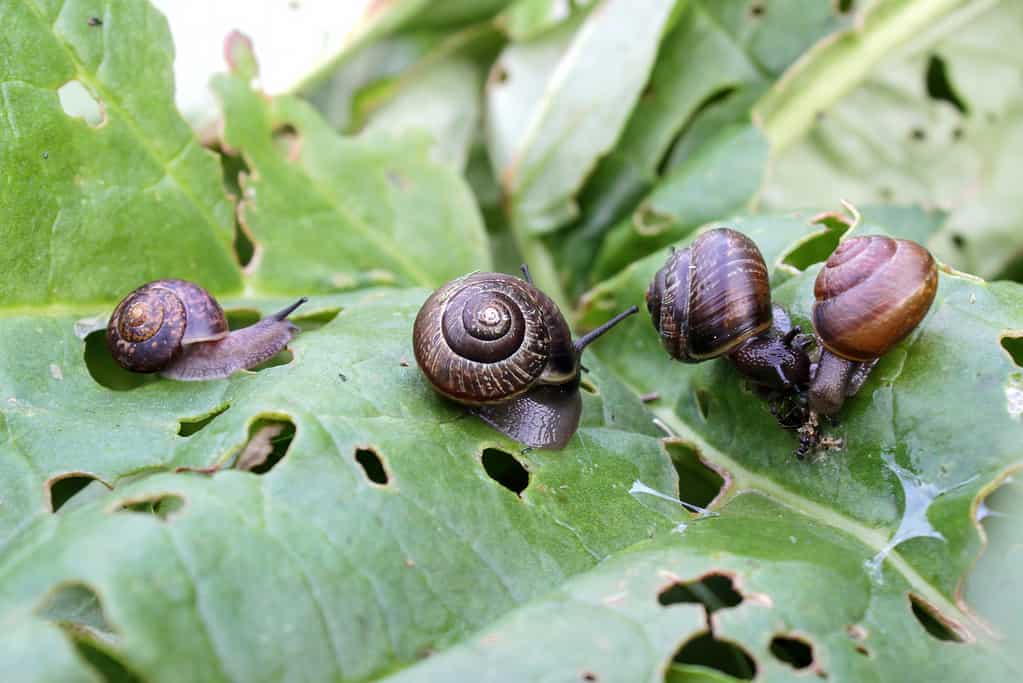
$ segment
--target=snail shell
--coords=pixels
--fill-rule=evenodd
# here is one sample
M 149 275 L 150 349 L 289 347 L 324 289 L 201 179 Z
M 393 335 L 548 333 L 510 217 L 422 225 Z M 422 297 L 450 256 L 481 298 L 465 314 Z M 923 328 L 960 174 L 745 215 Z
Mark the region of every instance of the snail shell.
M 729 353 L 746 340 L 769 329 L 773 323 L 768 270 L 761 254 L 754 242 L 743 234 L 727 228 L 720 228 L 703 233 L 687 248 L 673 252 L 664 267 L 658 271 L 646 294 L 647 306 L 664 346 L 671 356 L 684 362 L 694 363 Z
M 182 380 L 224 379 L 239 370 L 251 368 L 273 357 L 288 344 L 299 329 L 286 318 L 307 299 L 302 299 L 279 312 L 243 329 L 230 331 L 222 308 L 205 289 L 187 280 L 166 279 L 149 282 L 135 290 L 118 304 L 107 325 L 107 345 L 114 359 L 126 370 L 143 373 L 159 372 L 165 377 Z
M 165 279 L 151 282 L 136 289 L 120 302 L 109 321 L 107 329 L 107 344 L 113 356 L 126 370 L 143 373 L 156 372 L 167 366 L 181 352 L 183 345 L 228 337 L 229 329 L 223 310 L 209 292 L 194 283 L 176 279 Z
M 829 258 L 817 277 L 814 290 L 813 325 L 824 348 L 843 358 L 856 361 L 869 361 L 880 357 L 917 327 L 930 308 L 936 294 L 938 278 L 935 261 L 927 250 L 916 242 L 873 235 L 851 238 L 842 242 Z
M 538 384 L 566 384 L 578 379 L 578 356 L 574 349 L 568 324 L 552 300 L 526 281 L 500 273 L 478 273 L 451 281 L 432 294 L 421 308 L 414 324 L 413 339 L 417 363 L 437 391 L 460 403 L 477 406 L 504 402 L 524 394 Z

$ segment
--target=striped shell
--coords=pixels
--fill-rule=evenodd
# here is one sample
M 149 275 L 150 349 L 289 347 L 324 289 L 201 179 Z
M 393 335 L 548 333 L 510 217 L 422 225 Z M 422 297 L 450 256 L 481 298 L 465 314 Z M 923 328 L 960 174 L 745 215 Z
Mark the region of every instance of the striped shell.
M 917 327 L 930 309 L 936 293 L 938 277 L 935 261 L 927 250 L 915 242 L 872 235 L 851 238 L 842 242 L 829 258 L 816 279 L 813 324 L 822 344 L 833 353 L 849 360 L 866 361 L 880 357 Z
M 673 252 L 665 264 L 657 273 L 647 292 L 647 307 L 664 346 L 671 356 L 684 362 L 695 363 L 729 353 L 746 340 L 769 329 L 772 321 L 769 275 L 761 253 L 753 241 L 741 233 L 724 227 L 703 233 L 687 248 Z
M 578 376 L 578 361 L 567 322 L 551 299 L 523 279 L 497 273 L 478 273 L 451 281 L 433 293 L 420 309 L 414 325 L 413 344 L 417 363 L 437 391 L 454 400 L 471 406 L 498 403 L 523 394 L 538 384 L 558 384 L 571 381 Z
M 180 352 L 183 345 L 225 338 L 229 332 L 227 322 L 221 307 L 206 290 L 188 281 L 173 279 L 166 279 L 150 282 L 136 289 L 121 301 L 110 318 L 107 329 L 107 344 L 115 360 L 124 368 L 136 372 L 157 372 L 167 366 Z

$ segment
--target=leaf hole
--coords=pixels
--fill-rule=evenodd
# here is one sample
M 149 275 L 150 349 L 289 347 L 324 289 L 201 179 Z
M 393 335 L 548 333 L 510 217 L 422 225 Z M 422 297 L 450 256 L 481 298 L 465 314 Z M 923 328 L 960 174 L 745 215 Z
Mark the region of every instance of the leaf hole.
M 1015 365 L 1023 368 L 1023 336 L 1016 336 L 1023 334 L 1017 331 L 1002 336 L 1000 342 L 1003 348 L 1009 355 Z
M 837 13 L 842 14 L 847 14 L 851 12 L 854 8 L 854 0 L 836 0 L 835 5 L 835 9 Z
M 763 0 L 756 0 L 749 6 L 749 13 L 752 18 L 761 18 L 766 12 L 766 2 Z
M 114 638 L 116 634 L 106 617 L 97 593 L 89 584 L 76 581 L 55 585 L 44 597 L 35 610 L 36 615 L 62 626 L 68 626 L 92 633 L 98 637 L 110 640 Z
M 130 498 L 122 501 L 114 508 L 113 512 L 117 513 L 121 512 L 152 515 L 166 522 L 172 516 L 180 512 L 186 504 L 185 498 L 178 494 L 165 493 L 135 498 Z
M 796 669 L 804 669 L 812 665 L 814 660 L 812 644 L 801 638 L 777 635 L 770 641 L 770 652 L 778 659 Z
M 843 236 L 851 227 L 849 223 L 840 217 L 833 214 L 823 214 L 813 221 L 814 225 L 822 227 L 826 229 L 810 237 L 796 246 L 783 257 L 782 262 L 800 271 L 804 271 L 814 264 L 825 262 L 838 246 Z
M 913 615 L 930 636 L 942 641 L 961 643 L 964 642 L 961 627 L 953 621 L 944 616 L 932 605 L 919 596 L 913 593 L 908 594 Z
M 599 677 L 596 673 L 589 671 L 584 671 L 581 675 L 581 680 L 589 683 L 593 683 L 599 681 Z
M 709 614 L 721 609 L 734 607 L 742 603 L 743 597 L 736 589 L 732 577 L 726 574 L 714 572 L 689 582 L 675 582 L 660 591 L 658 595 L 658 602 L 663 606 L 668 606 L 673 604 L 694 603 L 702 604 Z
M 966 239 L 962 234 L 958 233 L 951 233 L 951 240 L 955 248 L 961 250 L 965 248 L 966 244 Z
M 302 148 L 303 138 L 301 134 L 293 124 L 289 123 L 284 123 L 275 128 L 273 132 L 273 140 L 278 153 L 289 162 L 296 162 L 300 157 Z
M 258 418 L 251 424 L 247 441 L 235 462 L 234 468 L 260 475 L 267 473 L 281 462 L 286 455 L 296 433 L 295 424 L 289 419 Z
M 102 480 L 90 474 L 82 472 L 69 472 L 52 477 L 47 480 L 44 494 L 47 505 L 51 512 L 56 513 L 71 501 L 74 497 L 80 495 L 90 484 L 97 483 L 105 491 L 109 489 Z
M 504 84 L 509 80 L 510 75 L 507 69 L 501 64 L 495 64 L 490 75 L 490 82 L 493 84 Z
M 87 584 L 76 581 L 57 585 L 43 599 L 35 610 L 36 614 L 60 627 L 87 664 L 99 674 L 101 680 L 123 683 L 141 683 L 141 679 L 115 657 L 112 649 L 119 643 L 119 636 L 108 620 L 97 592 Z
M 205 415 L 194 418 L 186 418 L 179 421 L 178 435 L 185 437 L 192 436 L 206 427 L 216 418 L 229 409 L 230 403 L 217 408 L 212 412 Z
M 105 112 L 102 104 L 79 80 L 71 80 L 58 89 L 58 96 L 62 108 L 69 117 L 83 119 L 89 126 L 96 128 L 103 124 L 105 119 Z
M 871 657 L 870 651 L 865 646 L 861 645 L 855 645 L 855 651 L 860 654 L 867 657 Z
M 945 61 L 937 55 L 931 55 L 928 60 L 924 74 L 926 92 L 931 99 L 948 102 L 962 114 L 969 114 L 968 108 L 956 92 L 949 79 Z
M 105 388 L 115 391 L 131 391 L 160 380 L 157 374 L 148 374 L 131 372 L 118 365 L 111 354 L 107 346 L 105 329 L 91 333 L 85 338 L 84 359 L 87 370 L 94 381 Z
M 521 463 L 509 453 L 498 449 L 488 448 L 483 451 L 481 458 L 484 469 L 489 477 L 518 496 L 526 489 L 529 483 L 529 473 Z
M 387 485 L 390 479 L 382 459 L 375 449 L 366 447 L 368 448 L 357 448 L 354 455 L 355 459 L 362 467 L 367 478 L 372 482 L 379 485 Z
M 726 674 L 742 680 L 750 680 L 755 677 L 757 669 L 755 661 L 746 650 L 734 642 L 717 638 L 708 631 L 703 631 L 683 644 L 674 657 L 675 663 L 700 667 Z
M 680 500 L 706 509 L 722 492 L 726 485 L 726 481 L 722 474 L 708 466 L 700 457 L 699 451 L 686 444 L 675 442 L 668 442 L 665 447 L 678 476 L 678 487 Z
M 144 683 L 144 679 L 130 670 L 124 663 L 117 658 L 110 648 L 100 643 L 72 632 L 68 633 L 77 652 L 99 676 L 100 680 L 110 683 Z
M 925 130 L 921 128 L 913 128 L 910 132 L 910 139 L 916 141 L 922 141 L 926 140 L 927 135 Z
M 219 152 L 223 182 L 228 192 L 236 199 L 241 199 L 244 195 L 241 179 L 249 174 L 249 167 L 242 155 L 232 154 L 222 148 L 217 149 L 215 145 L 213 150 Z M 239 266 L 249 272 L 250 265 L 255 267 L 254 258 L 258 250 L 258 246 L 251 232 L 245 224 L 243 218 L 243 211 L 235 211 L 233 249 Z

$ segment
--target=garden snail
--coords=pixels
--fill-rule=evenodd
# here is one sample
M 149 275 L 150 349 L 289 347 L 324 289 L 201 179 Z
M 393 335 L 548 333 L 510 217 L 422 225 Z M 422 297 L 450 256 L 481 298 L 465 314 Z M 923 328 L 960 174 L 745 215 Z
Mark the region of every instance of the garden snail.
M 816 413 L 829 416 L 838 413 L 846 399 L 858 391 L 881 356 L 915 329 L 927 314 L 935 297 L 938 279 L 935 261 L 927 250 L 915 242 L 871 234 L 844 240 L 831 255 L 817 277 L 814 290 L 813 323 L 821 349 L 821 354 L 809 391 L 809 407 Z
M 243 329 L 230 331 L 222 308 L 206 290 L 191 282 L 174 279 L 164 279 L 147 283 L 132 292 L 118 304 L 107 325 L 107 345 L 115 360 L 126 370 L 143 373 L 159 372 L 162 376 L 179 380 L 205 380 L 225 378 L 238 370 L 251 368 L 271 358 L 286 346 L 299 329 L 286 318 L 307 299 L 303 298 L 279 312 Z
M 576 431 L 581 413 L 579 356 L 586 346 L 637 309 L 633 307 L 575 341 L 557 305 L 533 285 L 524 266 L 525 279 L 498 273 L 476 273 L 452 280 L 431 294 L 421 308 L 414 323 L 413 343 L 416 362 L 434 389 L 447 398 L 471 407 L 471 411 L 502 433 L 530 447 L 562 449 Z
M 673 251 L 666 263 L 657 273 L 646 294 L 647 307 L 665 348 L 674 359 L 694 363 L 726 355 L 741 373 L 762 386 L 790 391 L 809 383 L 810 365 L 798 327 L 792 327 L 784 310 L 772 305 L 767 267 L 756 244 L 742 233 L 726 228 L 719 228 L 703 233 L 687 248 Z

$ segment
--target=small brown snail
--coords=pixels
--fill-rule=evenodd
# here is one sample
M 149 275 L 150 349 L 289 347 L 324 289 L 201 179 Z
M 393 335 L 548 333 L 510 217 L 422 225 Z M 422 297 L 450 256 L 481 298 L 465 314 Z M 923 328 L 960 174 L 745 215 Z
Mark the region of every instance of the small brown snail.
M 783 390 L 791 390 L 809 383 L 810 362 L 798 327 L 792 327 L 787 314 L 778 306 L 772 306 L 768 272 L 761 253 L 753 241 L 741 233 L 727 228 L 717 228 L 702 234 L 687 248 L 673 251 L 666 263 L 657 273 L 646 294 L 647 307 L 665 348 L 673 358 L 688 363 L 695 363 L 722 356 L 728 357 L 742 374 L 763 386 Z
M 857 392 L 881 357 L 919 325 L 929 310 L 935 297 L 938 279 L 936 262 L 925 248 L 915 242 L 873 235 L 844 240 L 831 255 L 817 277 L 814 290 L 813 323 L 822 352 L 809 391 L 809 408 L 817 414 L 832 416 L 839 412 L 845 400 Z
M 229 331 L 224 311 L 208 291 L 193 283 L 175 278 L 150 282 L 136 289 L 118 304 L 107 325 L 107 345 L 117 363 L 129 371 L 144 373 L 159 372 L 162 376 L 179 380 L 208 380 L 225 378 L 239 370 L 251 368 L 271 358 L 284 348 L 299 329 L 286 318 L 307 299 L 303 298 L 279 312 L 243 329 Z
M 633 307 L 573 342 L 568 324 L 554 302 L 532 284 L 524 266 L 525 279 L 498 273 L 477 273 L 452 280 L 434 292 L 421 307 L 414 324 L 413 343 L 416 362 L 436 392 L 465 406 L 500 432 L 530 447 L 559 449 L 565 446 L 577 429 L 582 405 L 579 393 L 580 355 L 586 346 L 637 309 Z

